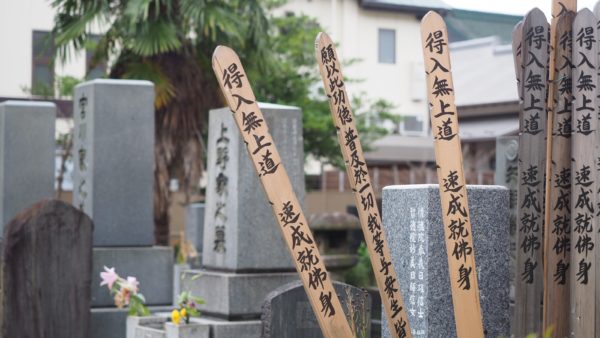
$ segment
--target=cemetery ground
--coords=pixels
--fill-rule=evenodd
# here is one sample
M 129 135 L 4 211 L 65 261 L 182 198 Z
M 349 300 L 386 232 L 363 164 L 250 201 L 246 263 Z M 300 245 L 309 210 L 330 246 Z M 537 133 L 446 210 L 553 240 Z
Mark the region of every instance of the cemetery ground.
M 3 310 L 3 336 L 14 337 L 321 337 L 321 329 L 294 266 L 280 233 L 275 230 L 278 225 L 245 148 L 244 141 L 228 108 L 212 110 L 209 115 L 208 162 L 208 184 L 204 203 L 193 203 L 186 207 L 186 242 L 176 255 L 172 247 L 153 246 L 152 205 L 153 117 L 153 86 L 151 82 L 127 80 L 96 80 L 78 85 L 74 94 L 75 120 L 73 162 L 75 166 L 72 204 L 50 199 L 54 193 L 54 105 L 12 102 L 0 103 L 4 171 L 3 189 L 11 195 L 3 201 L 2 216 L 6 221 L 3 240 Z M 414 336 L 427 336 L 434 332 L 455 332 L 452 311 L 442 312 L 437 309 L 452 307 L 442 233 L 440 203 L 436 185 L 394 186 L 384 189 L 382 211 L 393 264 L 400 270 L 396 284 L 404 297 Z M 362 242 L 359 218 L 348 213 L 310 214 L 312 238 L 302 235 L 314 245 L 305 248 L 306 265 L 315 261 L 312 252 L 319 251 L 342 307 L 343 318 L 351 323 L 352 336 L 367 337 L 390 335 L 367 248 Z M 469 187 L 475 247 L 480 265 L 479 277 L 486 330 L 496 336 L 509 332 L 508 307 L 508 190 L 498 186 Z M 301 112 L 296 107 L 259 103 L 261 118 L 270 128 L 273 143 L 278 146 L 295 194 L 301 202 L 305 194 L 303 168 Z M 35 137 L 11 132 L 25 128 L 36 128 Z M 32 319 L 18 315 L 24 310 L 33 313 Z M 6 151 L 16 147 L 20 152 Z

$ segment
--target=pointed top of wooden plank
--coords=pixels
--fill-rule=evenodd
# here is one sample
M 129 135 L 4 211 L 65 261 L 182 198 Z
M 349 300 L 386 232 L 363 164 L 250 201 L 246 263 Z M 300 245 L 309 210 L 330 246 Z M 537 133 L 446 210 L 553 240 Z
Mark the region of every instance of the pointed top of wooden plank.
M 569 11 L 576 12 L 577 10 L 577 0 L 554 0 L 552 3 L 552 18 L 557 18 L 561 15 Z
M 538 26 L 544 23 L 548 25 L 547 19 L 545 15 L 539 8 L 536 7 L 531 10 L 525 15 L 524 22 L 523 26 L 525 31 L 528 27 L 534 26 Z
M 437 30 L 442 29 L 446 30 L 446 26 L 444 21 L 442 17 L 437 12 L 433 11 L 429 11 L 421 20 L 421 29 L 422 35 L 432 30 Z
M 568 12 L 561 14 L 557 21 L 557 26 L 556 31 L 559 32 L 567 32 L 571 30 L 572 28 L 573 21 L 576 15 L 576 13 L 572 11 L 568 11 Z M 557 39 L 560 39 L 560 36 L 557 36 Z

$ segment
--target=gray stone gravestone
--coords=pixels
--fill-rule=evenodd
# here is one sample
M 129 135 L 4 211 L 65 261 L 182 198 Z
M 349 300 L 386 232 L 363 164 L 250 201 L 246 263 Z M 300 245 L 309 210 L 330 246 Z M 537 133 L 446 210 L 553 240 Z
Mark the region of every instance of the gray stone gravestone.
M 114 267 L 118 273 L 124 276 L 135 276 L 140 282 L 140 291 L 146 298 L 146 304 L 156 310 L 173 304 L 173 252 L 171 248 L 154 246 L 153 195 L 154 175 L 154 88 L 152 83 L 146 81 L 102 79 L 83 83 L 74 88 L 74 118 L 75 122 L 74 137 L 74 205 L 82 210 L 95 221 L 93 254 L 91 338 L 125 338 L 127 310 L 114 308 L 114 301 L 104 286 L 100 287 L 99 273 L 103 271 L 103 266 Z
M 514 285 L 516 265 L 516 222 L 517 212 L 516 205 L 517 199 L 518 167 L 517 163 L 518 147 L 518 136 L 504 136 L 496 138 L 496 166 L 495 185 L 504 186 L 509 189 L 509 193 L 510 201 L 509 205 L 510 211 L 510 221 L 509 225 L 510 233 L 510 260 L 509 264 L 510 278 L 510 298 L 514 301 Z
M 154 244 L 153 227 L 153 211 L 154 123 L 154 88 L 152 83 L 147 81 L 100 79 L 80 84 L 75 88 L 74 99 L 74 118 L 75 122 L 73 156 L 74 165 L 73 180 L 73 204 L 82 210 L 92 218 L 95 224 L 94 246 L 148 246 Z
M 267 296 L 262 309 L 262 338 L 292 338 L 296 337 L 311 338 L 323 338 L 322 333 L 303 286 L 300 281 L 294 281 L 276 289 Z M 366 290 L 338 282 L 334 282 L 334 288 L 339 298 L 347 318 L 357 338 L 364 338 L 371 337 L 371 299 L 369 294 Z
M 399 282 L 408 312 L 413 337 L 456 337 L 456 333 L 441 210 L 438 185 L 420 185 L 390 186 L 383 189 L 383 222 L 393 261 L 399 274 Z M 509 299 L 508 295 L 509 283 L 509 192 L 505 187 L 495 186 L 467 186 L 481 305 L 486 337 L 509 336 Z M 390 337 L 387 321 L 384 314 L 382 320 L 382 337 Z
M 39 200 L 54 197 L 54 182 L 55 126 L 56 108 L 53 103 L 45 102 L 15 101 L 7 101 L 0 104 L 0 230 L 2 234 L 2 228 L 20 212 L 26 209 Z
M 185 229 L 185 234 L 186 240 L 190 241 L 194 246 L 199 253 L 202 253 L 203 249 L 203 243 L 205 208 L 205 203 L 192 203 L 186 206 Z
M 204 222 L 203 267 L 233 271 L 285 270 L 293 272 L 294 266 L 255 170 L 229 108 L 222 108 L 209 112 L 209 131 L 207 164 L 208 182 L 206 193 L 205 220 Z M 275 142 L 298 199 L 302 202 L 305 194 L 305 189 L 303 165 L 304 161 L 301 114 L 300 110 L 296 107 L 259 103 L 271 134 Z
M 185 271 L 181 278 L 181 288 L 205 299 L 206 303 L 199 306 L 200 311 L 207 316 L 214 338 L 243 336 L 248 337 L 259 337 L 261 306 L 267 294 L 277 287 L 298 279 L 293 263 L 269 204 L 229 108 L 210 110 L 209 117 L 208 157 L 207 161 L 208 181 L 206 193 L 202 257 L 202 269 Z M 280 154 L 299 201 L 304 199 L 304 187 L 302 123 L 302 112 L 296 107 L 259 103 L 261 109 Z M 201 278 L 192 278 L 200 273 Z
M 20 213 L 5 227 L 2 252 L 2 289 L 0 293 L 0 324 L 2 337 L 63 337 L 68 338 L 89 337 L 90 316 L 92 249 L 92 236 L 93 226 L 90 218 L 72 206 L 57 200 L 45 200 Z

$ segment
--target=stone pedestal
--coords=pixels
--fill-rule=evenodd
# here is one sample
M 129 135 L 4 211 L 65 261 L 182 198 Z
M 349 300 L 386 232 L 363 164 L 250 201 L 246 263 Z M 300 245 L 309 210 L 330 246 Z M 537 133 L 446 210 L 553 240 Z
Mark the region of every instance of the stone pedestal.
M 4 226 L 20 212 L 28 208 L 41 199 L 52 198 L 54 194 L 55 152 L 55 126 L 56 108 L 54 103 L 22 101 L 7 101 L 0 104 L 0 230 L 0 237 L 2 236 Z
M 455 326 L 441 209 L 438 186 L 433 185 L 386 186 L 383 191 L 383 222 L 394 264 L 397 268 L 399 282 L 409 316 L 413 337 L 456 337 Z M 499 186 L 467 186 L 482 312 L 486 337 L 509 336 L 509 226 L 509 190 Z M 384 314 L 382 320 L 382 337 L 391 337 Z
M 207 161 L 208 181 L 206 192 L 202 254 L 202 270 L 189 270 L 183 273 L 182 290 L 188 290 L 207 301 L 200 308 L 201 312 L 213 317 L 208 319 L 213 338 L 238 337 L 260 337 L 260 316 L 262 303 L 267 294 L 282 285 L 298 279 L 292 260 L 272 211 L 229 108 L 210 110 L 209 118 L 208 157 Z M 303 147 L 301 113 L 298 108 L 285 106 L 259 103 L 260 106 L 297 196 L 301 202 L 304 197 Z M 201 276 L 196 279 L 189 278 L 197 274 Z

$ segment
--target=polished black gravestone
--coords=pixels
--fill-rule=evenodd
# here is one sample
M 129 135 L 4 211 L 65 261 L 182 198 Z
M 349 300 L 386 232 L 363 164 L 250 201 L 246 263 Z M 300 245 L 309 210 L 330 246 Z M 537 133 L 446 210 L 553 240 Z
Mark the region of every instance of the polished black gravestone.
M 304 289 L 300 281 L 294 281 L 278 288 L 268 294 L 262 308 L 261 320 L 262 324 L 262 338 L 291 338 L 295 337 L 312 338 L 322 338 L 323 336 Z M 357 338 L 371 338 L 371 298 L 366 290 L 339 282 L 334 282 L 334 288 L 341 302 L 348 321 L 352 323 L 351 327 Z

